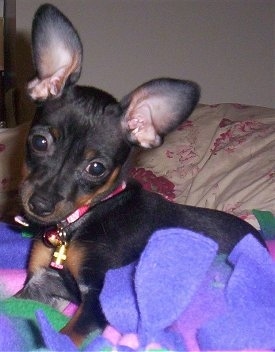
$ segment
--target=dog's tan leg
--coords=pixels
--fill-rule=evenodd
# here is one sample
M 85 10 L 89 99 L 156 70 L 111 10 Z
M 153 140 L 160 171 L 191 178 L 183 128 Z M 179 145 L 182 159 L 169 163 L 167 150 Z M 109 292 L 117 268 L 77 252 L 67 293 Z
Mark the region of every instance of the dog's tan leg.
M 51 260 L 53 252 L 53 249 L 48 247 L 44 244 L 42 240 L 38 239 L 39 240 L 34 240 L 34 241 L 29 262 L 28 269 L 29 274 L 33 274 L 38 270 L 42 268 L 46 268 L 49 267 Z
M 76 346 L 80 347 L 84 341 L 87 336 L 86 334 L 82 334 L 78 332 L 75 331 L 75 325 L 77 322 L 82 313 L 83 309 L 83 304 L 81 304 L 78 309 L 77 311 L 69 322 L 65 326 L 65 327 L 60 330 L 60 332 L 70 337 L 70 338 Z

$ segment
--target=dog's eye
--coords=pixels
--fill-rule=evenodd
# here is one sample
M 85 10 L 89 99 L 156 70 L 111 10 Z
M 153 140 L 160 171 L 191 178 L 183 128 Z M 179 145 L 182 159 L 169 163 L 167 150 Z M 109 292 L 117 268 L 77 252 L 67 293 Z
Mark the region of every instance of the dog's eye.
M 33 135 L 31 139 L 31 144 L 33 149 L 39 152 L 46 152 L 48 149 L 48 142 L 46 138 L 42 135 Z
M 91 175 L 97 177 L 102 176 L 106 170 L 105 166 L 100 162 L 94 161 L 87 166 L 86 171 Z

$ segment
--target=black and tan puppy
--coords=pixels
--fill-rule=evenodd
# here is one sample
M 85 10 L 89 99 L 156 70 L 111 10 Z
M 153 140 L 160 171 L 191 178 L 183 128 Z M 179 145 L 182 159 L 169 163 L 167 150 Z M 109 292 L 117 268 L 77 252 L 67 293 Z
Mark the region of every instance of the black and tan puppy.
M 77 33 L 68 19 L 52 5 L 42 5 L 34 16 L 32 38 L 34 63 L 37 75 L 28 85 L 29 96 L 37 103 L 37 110 L 28 136 L 25 173 L 21 189 L 22 203 L 26 217 L 31 225 L 40 229 L 35 237 L 29 263 L 28 277 L 23 289 L 18 293 L 19 297 L 35 299 L 60 308 L 63 300 L 72 300 L 80 304 L 76 314 L 63 330 L 79 346 L 87 334 L 106 323 L 98 300 L 106 270 L 128 264 L 138 258 L 152 233 L 159 228 L 180 227 L 196 231 L 212 238 L 219 244 L 220 252 L 229 252 L 244 235 L 251 233 L 261 240 L 258 232 L 248 224 L 237 218 L 225 213 L 212 210 L 178 205 L 166 201 L 160 196 L 146 191 L 136 182 L 126 179 L 131 152 L 135 146 L 151 148 L 161 145 L 164 136 L 179 125 L 191 114 L 199 99 L 199 88 L 194 82 L 171 79 L 156 79 L 143 84 L 118 102 L 109 94 L 95 88 L 75 85 L 81 73 L 82 45 Z

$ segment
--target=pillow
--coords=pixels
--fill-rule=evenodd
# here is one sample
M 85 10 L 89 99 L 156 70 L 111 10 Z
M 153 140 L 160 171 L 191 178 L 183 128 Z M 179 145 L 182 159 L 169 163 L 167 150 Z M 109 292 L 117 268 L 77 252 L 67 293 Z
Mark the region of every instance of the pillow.
M 154 190 L 162 194 L 167 198 L 179 203 L 212 208 L 222 210 L 236 215 L 259 227 L 251 209 L 268 210 L 275 214 L 275 109 L 235 104 L 218 104 L 216 105 L 202 105 L 198 106 L 188 120 L 181 125 L 178 129 L 167 136 L 165 142 L 160 148 L 140 153 L 135 167 L 132 172 L 133 176 L 139 179 L 147 189 Z

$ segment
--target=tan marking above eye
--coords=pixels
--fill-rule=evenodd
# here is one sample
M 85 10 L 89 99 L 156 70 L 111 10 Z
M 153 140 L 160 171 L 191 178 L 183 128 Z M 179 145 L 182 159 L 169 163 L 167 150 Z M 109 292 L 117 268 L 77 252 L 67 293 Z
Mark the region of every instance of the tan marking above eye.
M 61 137 L 61 133 L 60 133 L 59 129 L 52 127 L 51 129 L 50 127 L 50 132 L 54 138 L 55 139 L 59 139 Z
M 84 158 L 88 160 L 91 159 L 92 159 L 96 156 L 96 152 L 95 150 L 87 149 L 86 149 L 84 153 Z

